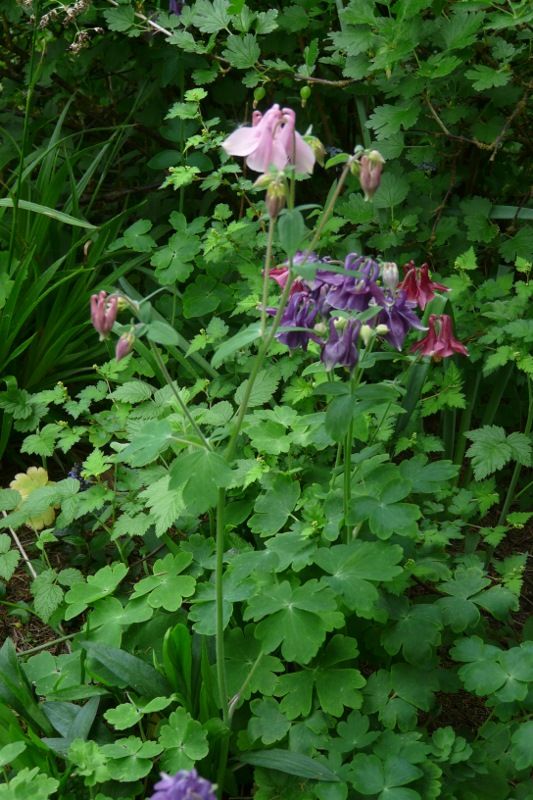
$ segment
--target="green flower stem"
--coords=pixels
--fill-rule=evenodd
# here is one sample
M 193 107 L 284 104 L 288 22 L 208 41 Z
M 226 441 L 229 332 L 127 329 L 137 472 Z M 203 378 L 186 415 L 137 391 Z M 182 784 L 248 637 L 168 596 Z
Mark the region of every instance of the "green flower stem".
M 271 266 L 273 241 L 276 221 L 276 217 L 270 217 L 269 223 L 267 243 L 263 276 L 263 283 L 262 298 L 260 332 L 261 339 L 263 339 L 265 335 L 267 320 L 267 309 L 269 289 L 269 284 L 270 278 L 269 274 Z
M 26 657 L 42 651 L 48 648 L 54 647 L 59 644 L 66 642 L 78 635 L 78 631 L 73 633 L 68 634 L 46 642 L 26 650 L 18 651 L 18 655 L 22 657 Z M 29 610 L 24 607 L 24 610 L 31 611 Z M 7 604 L 11 606 L 15 604 Z
M 477 368 L 474 382 L 465 408 L 461 416 L 460 426 L 453 460 L 455 464 L 461 467 L 463 462 L 467 441 L 465 433 L 470 429 L 473 411 L 476 404 L 481 380 L 481 370 Z
M 517 462 L 515 465 L 512 476 L 498 521 L 498 525 L 503 525 L 515 496 L 516 486 L 520 476 L 522 465 Z M 533 420 L 533 385 L 531 379 L 527 378 L 529 402 L 528 414 L 524 430 L 524 435 L 529 436 L 532 428 Z
M 224 596 L 223 592 L 225 529 L 224 521 L 225 499 L 225 489 L 219 489 L 217 507 L 216 534 L 216 561 L 215 584 L 216 614 L 216 630 L 215 641 L 217 682 L 223 720 L 229 728 L 231 723 L 228 701 L 225 657 L 223 607 Z M 225 453 L 226 461 L 231 462 L 234 456 L 237 443 L 255 381 L 280 324 L 282 315 L 288 300 L 293 280 L 291 259 L 290 274 L 281 296 L 279 305 L 271 327 L 261 341 L 236 418 Z M 350 169 L 351 159 L 345 166 L 336 186 L 319 221 L 309 246 L 304 253 L 302 263 L 304 265 L 318 242 L 325 225 L 333 210 Z M 218 775 L 218 793 L 222 796 L 229 744 L 229 729 L 228 735 L 222 738 Z M 270 254 L 267 246 L 265 262 L 265 280 L 268 273 Z M 167 371 L 162 362 L 158 361 L 163 372 Z
M 176 399 L 181 410 L 188 421 L 202 442 L 205 448 L 210 451 L 213 449 L 211 445 L 204 435 L 189 411 L 168 371 L 159 351 L 159 350 L 153 342 L 150 342 L 150 346 L 155 359 L 169 386 Z
M 264 656 L 263 650 L 261 650 L 253 664 L 240 689 L 232 699 L 229 705 L 229 716 L 231 720 L 234 713 L 236 706 L 260 664 Z
M 353 436 L 353 414 L 349 423 L 347 434 L 345 438 L 344 451 L 344 475 L 343 498 L 343 514 L 345 529 L 345 540 L 348 545 L 350 539 L 350 527 L 348 523 L 348 516 L 351 500 L 351 460 Z

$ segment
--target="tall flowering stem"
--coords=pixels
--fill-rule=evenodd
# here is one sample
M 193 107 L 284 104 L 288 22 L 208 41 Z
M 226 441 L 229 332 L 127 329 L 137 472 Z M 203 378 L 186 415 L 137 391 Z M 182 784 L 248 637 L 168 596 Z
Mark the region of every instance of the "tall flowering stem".
M 260 335 L 264 339 L 267 321 L 267 311 L 269 288 L 271 261 L 272 263 L 272 252 L 274 233 L 276 221 L 276 217 L 271 216 L 269 220 L 268 236 L 267 241 L 267 246 L 263 276 L 263 282 L 262 301 L 261 312 Z
M 223 790 L 228 748 L 229 729 L 231 722 L 228 699 L 225 657 L 223 607 L 224 596 L 223 589 L 225 529 L 225 490 L 219 488 L 217 506 L 216 535 L 216 560 L 215 583 L 216 617 L 216 639 L 215 643 L 217 683 L 223 720 L 228 727 L 228 731 L 221 744 L 218 778 L 219 794 Z M 225 453 L 226 461 L 231 462 L 234 457 L 237 443 L 254 385 L 265 358 L 278 330 L 290 293 L 293 280 L 291 258 L 289 275 L 281 296 L 279 305 L 269 331 L 263 335 L 236 418 Z M 319 221 L 311 242 L 302 257 L 300 264 L 305 264 L 316 246 L 341 192 L 350 169 L 351 159 L 345 166 L 334 191 Z M 265 279 L 268 280 L 269 263 L 265 263 Z

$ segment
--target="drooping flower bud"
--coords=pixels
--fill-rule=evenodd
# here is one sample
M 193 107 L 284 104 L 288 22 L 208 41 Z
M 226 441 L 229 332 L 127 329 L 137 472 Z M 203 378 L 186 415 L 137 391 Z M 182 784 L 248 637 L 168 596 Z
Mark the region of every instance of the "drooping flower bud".
M 118 307 L 118 298 L 115 294 L 109 297 L 105 291 L 101 291 L 97 294 L 93 294 L 90 299 L 91 319 L 93 326 L 100 335 L 100 340 L 105 340 L 112 329 L 116 319 Z
M 384 284 L 393 294 L 397 287 L 399 282 L 399 272 L 397 264 L 393 262 L 384 262 L 381 266 L 381 276 Z
M 371 150 L 368 154 L 364 154 L 360 160 L 360 167 L 359 178 L 361 187 L 364 193 L 364 199 L 367 201 L 372 199 L 380 184 L 382 171 L 385 160 L 377 150 Z
M 282 209 L 284 208 L 287 195 L 287 184 L 283 174 L 278 174 L 270 183 L 267 189 L 265 201 L 268 213 L 272 220 L 276 219 Z
M 365 346 L 367 348 L 369 343 L 375 334 L 375 332 L 373 328 L 367 324 L 363 324 L 360 331 L 360 336 Z
M 117 342 L 115 350 L 115 359 L 119 361 L 126 357 L 131 351 L 135 340 L 135 335 L 131 331 L 121 335 Z

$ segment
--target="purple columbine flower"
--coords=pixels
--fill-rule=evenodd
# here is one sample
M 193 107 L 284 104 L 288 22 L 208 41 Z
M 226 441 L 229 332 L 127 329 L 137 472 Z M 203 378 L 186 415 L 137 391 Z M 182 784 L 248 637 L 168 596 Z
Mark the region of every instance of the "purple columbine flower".
M 397 295 L 377 289 L 373 298 L 381 308 L 375 319 L 375 324 L 385 324 L 390 332 L 383 337 L 394 347 L 400 351 L 403 345 L 406 336 L 410 329 L 427 330 L 414 312 L 416 304 L 408 300 L 405 291 L 401 290 Z
M 182 0 L 169 0 L 169 13 L 174 13 L 172 14 L 180 15 L 182 11 L 184 3 Z
M 281 326 L 291 328 L 303 328 L 307 330 L 290 330 L 282 332 L 277 335 L 278 340 L 292 349 L 300 347 L 306 350 L 310 340 L 316 341 L 320 341 L 318 337 L 313 333 L 312 329 L 318 313 L 318 309 L 314 301 L 305 290 L 292 295 L 282 316 L 281 321 Z
M 358 353 L 356 345 L 361 327 L 360 321 L 351 319 L 346 324 L 343 330 L 339 331 L 335 324 L 336 320 L 330 319 L 329 326 L 330 333 L 328 341 L 322 346 L 321 359 L 329 371 L 336 366 L 343 366 L 353 370 L 358 360 Z
M 325 302 L 332 308 L 342 310 L 363 311 L 367 309 L 377 289 L 376 282 L 379 275 L 379 265 L 371 259 L 362 257 L 352 253 L 345 260 L 345 265 L 346 274 L 340 273 L 330 273 L 320 271 L 317 276 L 331 287 L 325 298 Z
M 189 771 L 181 770 L 174 777 L 161 772 L 161 780 L 154 785 L 155 792 L 149 800 L 216 800 L 214 786 L 206 779 L 199 777 L 196 770 L 193 769 Z

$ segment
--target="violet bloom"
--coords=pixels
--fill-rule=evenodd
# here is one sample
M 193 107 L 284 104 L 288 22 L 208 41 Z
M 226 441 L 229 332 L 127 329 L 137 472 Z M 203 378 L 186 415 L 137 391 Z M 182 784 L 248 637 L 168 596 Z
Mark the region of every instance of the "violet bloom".
M 105 339 L 111 331 L 116 320 L 118 304 L 118 297 L 113 295 L 110 298 L 105 291 L 101 291 L 97 294 L 93 294 L 90 299 L 91 319 L 93 326 L 100 335 L 100 340 Z
M 182 11 L 184 3 L 182 0 L 169 0 L 169 13 L 172 13 L 176 15 L 180 15 Z
M 358 353 L 356 345 L 361 327 L 360 321 L 352 319 L 348 320 L 344 329 L 339 332 L 335 324 L 336 320 L 331 319 L 329 323 L 329 329 L 330 333 L 328 341 L 322 346 L 321 359 L 327 370 L 331 370 L 336 366 L 344 366 L 352 371 L 358 360 Z
M 149 800 L 216 800 L 215 787 L 207 780 L 199 777 L 196 770 L 194 769 L 188 771 L 182 770 L 173 776 L 161 772 L 161 780 L 154 785 L 155 792 Z
M 277 339 L 291 349 L 302 347 L 305 351 L 310 340 L 316 341 L 320 341 L 312 329 L 318 313 L 318 309 L 312 298 L 305 292 L 298 292 L 292 295 L 283 313 L 281 320 L 281 327 L 294 328 L 302 328 L 306 330 L 288 330 L 277 334 Z
M 335 273 L 323 271 L 318 271 L 316 276 L 331 287 L 325 297 L 325 301 L 331 308 L 341 310 L 363 311 L 367 309 L 378 288 L 375 283 L 379 275 L 379 266 L 376 262 L 353 253 L 348 255 L 345 261 L 345 267 L 346 273 Z
M 401 351 L 406 336 L 410 329 L 427 330 L 414 312 L 415 304 L 409 301 L 405 292 L 401 290 L 396 296 L 391 293 L 386 293 L 378 289 L 374 298 L 381 309 L 375 319 L 376 324 L 383 324 L 387 326 L 389 332 L 383 337 L 397 350 Z
M 435 296 L 435 290 L 440 291 L 449 291 L 449 288 L 430 279 L 428 263 L 424 263 L 420 268 L 416 267 L 413 260 L 403 266 L 404 274 L 404 278 L 399 288 L 405 290 L 408 300 L 414 302 L 423 310 L 426 306 Z
M 443 358 L 449 357 L 457 353 L 465 356 L 469 355 L 466 347 L 454 337 L 451 317 L 445 314 L 439 315 L 432 314 L 429 318 L 429 331 L 426 337 L 411 347 L 412 352 L 419 352 L 424 356 L 429 356 L 434 358 L 434 360 L 439 361 Z
M 295 129 L 295 112 L 288 108 L 280 109 L 279 104 L 274 104 L 264 115 L 257 111 L 253 111 L 252 126 L 243 126 L 234 131 L 222 144 L 223 149 L 230 155 L 244 157 L 247 165 L 251 170 L 265 174 L 271 166 L 281 170 L 288 164 L 293 164 L 297 172 L 310 174 L 313 170 L 315 159 L 314 152 Z

